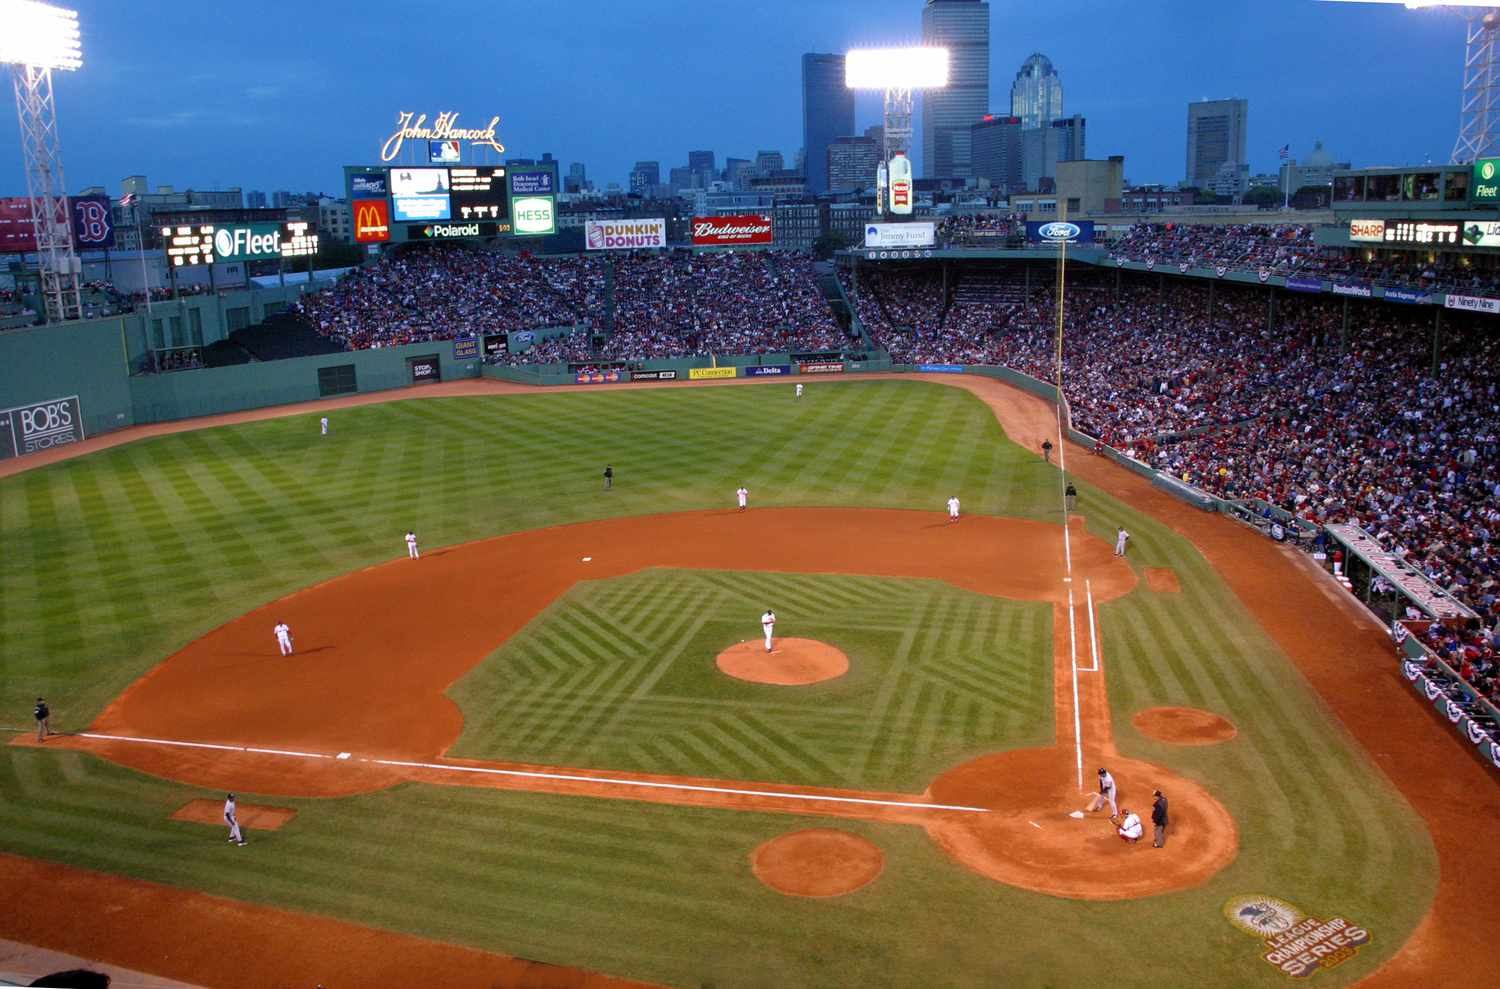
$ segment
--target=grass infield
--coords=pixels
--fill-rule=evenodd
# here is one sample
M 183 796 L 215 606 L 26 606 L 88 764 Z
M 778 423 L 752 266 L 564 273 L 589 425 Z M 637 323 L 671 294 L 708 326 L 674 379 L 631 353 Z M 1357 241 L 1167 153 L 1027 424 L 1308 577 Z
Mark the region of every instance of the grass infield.
M 1426 910 L 1438 878 L 1435 855 L 1419 821 L 1188 542 L 1081 482 L 1079 511 L 1106 537 L 1119 522 L 1133 533 L 1131 565 L 1176 569 L 1182 593 L 1135 592 L 1100 609 L 1100 630 L 1116 740 L 1122 750 L 1207 783 L 1240 823 L 1240 857 L 1202 888 L 1141 901 L 1099 904 L 1060 900 L 999 885 L 961 869 L 914 827 L 418 785 L 338 801 L 242 797 L 297 808 L 296 819 L 229 855 L 218 831 L 167 817 L 204 791 L 143 776 L 77 753 L 0 747 L 0 849 L 679 986 L 1084 984 L 1281 986 L 1287 983 L 1219 913 L 1230 895 L 1278 895 L 1317 917 L 1344 916 L 1372 930 L 1373 942 L 1317 985 L 1347 986 L 1394 952 Z M 941 508 L 955 491 L 969 510 L 1056 520 L 1057 473 L 1005 439 L 988 409 L 967 393 L 921 382 L 818 382 L 796 403 L 788 385 L 408 401 L 337 412 L 327 439 L 308 415 L 147 440 L 0 481 L 0 720 L 24 726 L 35 694 L 46 693 L 63 728 L 81 726 L 128 683 L 183 643 L 262 601 L 402 552 L 401 532 L 414 526 L 427 547 L 580 519 L 728 506 L 742 481 L 756 504 Z M 974 752 L 1036 743 L 1052 734 L 1049 685 L 1046 612 L 929 582 L 722 572 L 653 571 L 575 588 L 452 690 L 470 721 L 456 753 L 782 781 L 919 789 L 935 771 Z M 774 704 L 757 704 L 758 687 L 701 676 L 725 638 L 749 638 L 767 592 L 797 599 L 776 609 L 848 651 L 857 671 Z M 775 834 L 820 824 L 858 832 L 884 850 L 886 872 L 858 893 L 827 901 L 782 898 L 751 875 L 748 854 Z M 1203 749 L 1168 746 L 1135 734 L 1132 713 L 1162 704 L 1209 708 L 1237 724 L 1235 740 Z M 602 492 L 603 463 L 616 466 L 616 489 Z M 677 650 L 659 670 L 648 654 Z

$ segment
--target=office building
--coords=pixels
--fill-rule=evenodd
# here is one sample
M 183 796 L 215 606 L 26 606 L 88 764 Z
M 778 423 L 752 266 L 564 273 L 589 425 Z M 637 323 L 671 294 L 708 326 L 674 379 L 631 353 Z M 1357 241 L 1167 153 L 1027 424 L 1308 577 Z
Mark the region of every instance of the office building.
M 1041 189 L 1047 180 L 1055 179 L 1059 162 L 1078 160 L 1086 158 L 1086 123 L 1083 115 L 1076 115 L 1054 120 L 1045 126 L 1022 130 L 1022 180 L 1027 190 L 1036 191 Z
M 1094 217 L 1119 213 L 1122 207 L 1124 166 L 1123 156 L 1113 156 L 1102 160 L 1077 160 L 1058 163 L 1054 189 L 1014 194 L 1010 198 L 1011 208 L 1035 219 L 1052 219 L 1059 215 L 1059 203 L 1065 204 L 1068 218 Z
M 1348 162 L 1335 162 L 1330 154 L 1325 150 L 1321 141 L 1316 141 L 1314 148 L 1305 161 L 1299 164 L 1294 158 L 1282 164 L 1275 187 L 1286 191 L 1291 196 L 1304 187 L 1332 187 L 1334 170 L 1349 170 L 1353 166 Z
M 1049 58 L 1041 53 L 1034 53 L 1022 64 L 1011 87 L 1011 115 L 1021 118 L 1023 128 L 1030 129 L 1044 126 L 1063 116 L 1063 91 L 1059 76 Z
M 657 188 L 661 185 L 660 170 L 660 163 L 656 161 L 637 161 L 628 176 L 629 193 L 649 198 L 655 195 Z
M 924 45 L 943 47 L 949 50 L 949 80 L 946 88 L 924 92 L 921 97 L 923 142 L 922 176 L 930 178 L 968 178 L 972 173 L 970 141 L 972 125 L 983 117 L 989 108 L 990 10 L 987 0 L 928 0 L 922 12 L 922 40 Z
M 971 125 L 971 148 L 974 178 L 987 180 L 992 188 L 1008 193 L 1026 188 L 1023 170 L 1022 117 L 986 115 L 980 122 Z
M 754 173 L 754 161 L 733 157 L 729 157 L 725 159 L 724 180 L 736 191 L 744 191 L 748 189 L 750 179 Z
M 1230 190 L 1220 194 L 1241 195 L 1245 188 L 1238 182 L 1241 173 L 1248 182 L 1247 143 L 1248 101 L 1244 99 L 1194 101 L 1188 104 L 1185 178 L 1188 185 L 1199 188 L 1219 187 Z
M 351 204 L 347 200 L 324 197 L 319 197 L 316 202 L 316 221 L 317 231 L 322 242 L 354 243 L 354 235 Z M 304 216 L 311 213 L 313 204 L 309 202 L 309 208 L 304 211 Z
M 591 188 L 586 176 L 586 168 L 583 162 L 572 162 L 569 166 L 568 173 L 564 180 L 564 191 L 571 193 L 580 193 Z
M 683 191 L 707 187 L 698 182 L 698 176 L 691 167 L 679 166 L 670 169 L 667 184 L 671 195 L 677 195 Z
M 716 177 L 715 154 L 712 150 L 689 151 L 688 158 L 688 169 L 694 174 L 697 187 L 706 189 Z
M 814 195 L 825 193 L 830 189 L 829 150 L 835 140 L 854 133 L 855 92 L 846 87 L 844 79 L 844 57 L 839 54 L 808 53 L 802 56 L 803 146 L 806 158 L 806 174 L 809 191 Z
M 761 150 L 757 152 L 754 171 L 761 176 L 766 176 L 784 169 L 784 158 L 780 151 Z
M 830 141 L 825 154 L 825 168 L 827 175 L 826 192 L 844 192 L 875 188 L 878 167 L 882 159 L 882 147 L 871 138 L 864 136 L 839 136 Z M 809 191 L 812 191 L 812 177 L 808 176 Z
M 247 208 L 258 209 L 267 207 L 267 197 L 264 191 L 252 190 L 245 194 L 245 204 Z

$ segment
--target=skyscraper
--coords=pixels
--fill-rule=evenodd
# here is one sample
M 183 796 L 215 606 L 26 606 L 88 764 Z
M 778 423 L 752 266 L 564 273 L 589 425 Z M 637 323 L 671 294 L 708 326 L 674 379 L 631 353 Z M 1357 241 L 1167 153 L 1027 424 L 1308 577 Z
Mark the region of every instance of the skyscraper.
M 1006 193 L 1025 189 L 1022 153 L 1022 122 L 1019 117 L 986 115 L 981 121 L 971 125 L 972 157 L 975 178 L 989 179 L 992 187 Z
M 784 160 L 781 152 L 773 150 L 758 150 L 755 161 L 755 172 L 761 176 L 766 176 L 784 169 Z
M 883 147 L 870 137 L 847 135 L 834 138 L 828 145 L 826 151 L 827 191 L 840 192 L 874 188 L 883 151 Z
M 923 45 L 948 48 L 949 54 L 949 78 L 947 88 L 927 91 L 922 94 L 923 176 L 933 178 L 966 178 L 972 175 L 970 128 L 986 114 L 989 103 L 990 10 L 986 0 L 927 0 L 922 15 Z
M 829 191 L 828 149 L 833 140 L 854 134 L 854 92 L 845 86 L 843 56 L 836 54 L 807 53 L 802 56 L 803 146 L 805 153 L 807 183 L 810 192 L 815 195 Z
M 629 176 L 629 191 L 634 194 L 650 197 L 654 195 L 657 187 L 661 184 L 660 173 L 660 166 L 658 161 L 637 161 Z
M 1240 172 L 1247 163 L 1246 155 L 1248 119 L 1248 101 L 1244 99 L 1223 99 L 1188 103 L 1186 161 L 1186 180 L 1191 187 L 1208 188 L 1220 179 L 1220 172 Z
M 1063 115 L 1063 92 L 1059 76 L 1049 58 L 1041 53 L 1034 53 L 1025 60 L 1017 73 L 1011 89 L 1011 115 L 1021 118 L 1024 129 L 1043 127 Z
M 694 175 L 697 187 L 706 188 L 716 178 L 715 153 L 711 150 L 698 150 L 688 152 L 688 167 Z

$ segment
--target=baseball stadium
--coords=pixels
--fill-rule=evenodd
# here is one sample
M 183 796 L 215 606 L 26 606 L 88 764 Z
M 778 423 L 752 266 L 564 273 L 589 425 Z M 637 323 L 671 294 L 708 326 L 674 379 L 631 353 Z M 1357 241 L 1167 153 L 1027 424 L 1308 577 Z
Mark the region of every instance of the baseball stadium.
M 0 986 L 71 968 L 142 986 L 782 987 L 787 986 L 1475 986 L 1500 971 L 1485 895 L 1500 878 L 1500 405 L 1500 187 L 1484 185 L 1500 161 L 1334 172 L 1324 202 L 1126 221 L 1059 184 L 1047 223 L 1024 205 L 950 203 L 890 171 L 851 239 L 796 243 L 793 206 L 690 212 L 640 198 L 605 218 L 575 206 L 554 163 L 486 158 L 490 129 L 403 112 L 377 163 L 343 168 L 353 250 L 337 254 L 317 209 L 148 204 L 152 195 L 27 197 L 27 230 L 0 301 Z M 1115 177 L 1115 160 L 1060 163 Z

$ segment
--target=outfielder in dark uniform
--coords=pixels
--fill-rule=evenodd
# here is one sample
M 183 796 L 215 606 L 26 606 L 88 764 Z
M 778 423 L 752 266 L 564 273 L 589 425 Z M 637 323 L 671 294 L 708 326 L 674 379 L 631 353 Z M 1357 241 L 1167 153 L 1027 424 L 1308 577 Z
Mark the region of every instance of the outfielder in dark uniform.
M 34 715 L 37 725 L 37 742 L 43 742 L 50 732 L 49 720 L 50 716 L 50 709 L 42 697 L 38 697 L 34 709 Z

